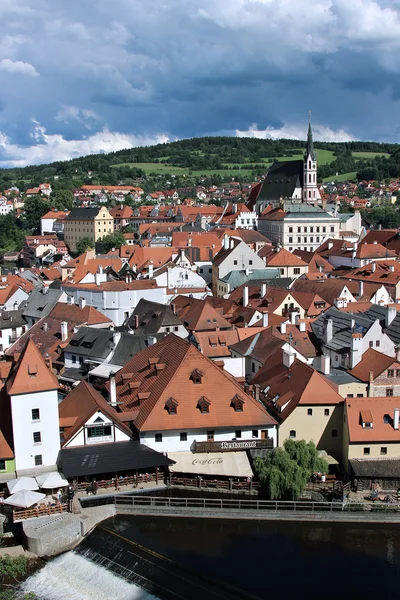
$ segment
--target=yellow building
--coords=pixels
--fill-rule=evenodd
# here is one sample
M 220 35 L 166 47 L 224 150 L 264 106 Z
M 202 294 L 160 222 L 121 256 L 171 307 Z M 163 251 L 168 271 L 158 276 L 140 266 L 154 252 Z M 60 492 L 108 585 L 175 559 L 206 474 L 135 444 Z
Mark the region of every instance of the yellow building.
M 114 219 L 106 207 L 96 207 L 94 208 L 79 208 L 73 209 L 70 213 L 64 220 L 64 239 L 71 252 L 77 252 L 77 243 L 83 238 L 89 238 L 93 243 L 93 245 L 104 237 L 114 232 Z
M 324 450 L 338 461 L 342 459 L 343 442 L 342 438 L 343 426 L 343 399 L 333 388 L 323 375 L 285 350 L 278 350 L 257 373 L 251 381 L 252 385 L 259 385 L 262 400 L 270 412 L 277 420 L 279 424 L 278 435 L 278 446 L 283 446 L 286 439 L 313 441 L 319 450 Z

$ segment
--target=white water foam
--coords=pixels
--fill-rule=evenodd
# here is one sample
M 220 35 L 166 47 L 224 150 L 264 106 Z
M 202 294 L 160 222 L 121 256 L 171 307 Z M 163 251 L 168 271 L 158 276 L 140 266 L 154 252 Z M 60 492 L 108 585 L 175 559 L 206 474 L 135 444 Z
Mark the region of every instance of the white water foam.
M 101 567 L 80 555 L 70 552 L 51 561 L 35 574 L 27 579 L 21 587 L 21 593 L 33 592 L 39 600 L 157 600 L 156 597 L 143 590 L 139 587 L 122 579 L 105 568 Z

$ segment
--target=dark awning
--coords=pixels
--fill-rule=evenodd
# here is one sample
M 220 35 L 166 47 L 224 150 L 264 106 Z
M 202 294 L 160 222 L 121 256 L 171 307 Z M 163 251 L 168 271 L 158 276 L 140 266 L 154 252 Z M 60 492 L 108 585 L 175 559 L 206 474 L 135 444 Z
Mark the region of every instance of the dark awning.
M 353 459 L 349 461 L 351 467 L 355 478 L 376 479 L 382 479 L 386 478 L 395 479 L 400 479 L 400 459 L 395 459 L 388 458 L 384 459 Z
M 117 474 L 129 470 L 140 470 L 168 466 L 175 463 L 162 454 L 146 446 L 133 441 L 89 445 L 72 448 L 66 448 L 59 451 L 57 463 L 60 469 L 67 478 L 89 475 L 95 475 L 103 473 Z

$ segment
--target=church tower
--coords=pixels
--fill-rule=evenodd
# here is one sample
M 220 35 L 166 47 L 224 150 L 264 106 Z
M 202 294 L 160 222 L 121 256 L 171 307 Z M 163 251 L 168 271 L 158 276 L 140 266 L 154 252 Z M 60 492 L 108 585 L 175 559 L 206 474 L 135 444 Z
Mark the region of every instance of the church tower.
M 303 165 L 303 202 L 312 203 L 316 202 L 320 197 L 319 191 L 317 185 L 317 158 L 313 143 L 313 138 L 311 124 L 311 117 L 310 117 L 308 130 L 306 152 L 305 150 Z

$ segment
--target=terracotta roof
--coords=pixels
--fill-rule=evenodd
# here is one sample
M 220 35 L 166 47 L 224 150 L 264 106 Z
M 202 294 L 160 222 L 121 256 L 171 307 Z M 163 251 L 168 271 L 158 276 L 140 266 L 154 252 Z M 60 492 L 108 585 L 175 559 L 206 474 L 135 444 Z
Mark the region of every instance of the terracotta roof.
M 396 397 L 365 397 L 361 398 L 346 398 L 347 421 L 350 443 L 400 442 L 400 430 L 394 429 L 393 424 L 394 408 L 400 408 L 400 398 Z M 362 414 L 366 411 L 370 412 L 370 416 L 367 417 L 373 425 L 372 427 L 362 427 Z
M 265 246 L 257 253 L 260 257 L 265 259 L 266 265 L 271 267 L 274 266 L 280 267 L 287 266 L 297 266 L 306 267 L 307 263 L 302 260 L 299 256 L 290 252 L 285 249 L 281 249 L 278 251 L 272 250 L 269 246 Z
M 368 382 L 370 372 L 372 372 L 374 379 L 393 364 L 398 366 L 394 368 L 400 369 L 400 366 L 395 359 L 379 352 L 369 347 L 364 353 L 360 361 L 349 373 L 358 379 L 364 382 Z
M 117 373 L 116 378 L 118 400 L 123 411 L 139 407 L 139 413 L 134 423 L 136 428 L 142 431 L 154 431 L 198 429 L 210 429 L 222 427 L 260 426 L 275 423 L 274 419 L 251 397 L 247 395 L 236 381 L 228 374 L 203 355 L 189 342 L 170 334 L 162 340 L 137 354 Z M 177 403 L 177 414 L 171 415 L 166 409 L 166 404 L 172 397 Z M 237 396 L 244 402 L 243 411 L 235 411 L 231 402 Z M 201 413 L 198 407 L 203 397 L 209 404 L 209 413 Z M 155 368 L 154 361 L 165 366 L 161 371 Z M 199 384 L 194 382 L 195 376 L 200 378 Z M 139 387 L 133 387 L 132 382 L 139 383 Z M 129 374 L 129 378 L 122 377 Z
M 49 317 L 61 321 L 72 321 L 76 323 L 88 325 L 95 325 L 104 323 L 108 323 L 112 324 L 112 320 L 98 310 L 91 306 L 87 305 L 81 309 L 78 305 L 58 302 L 50 312 Z
M 119 205 L 114 207 L 109 211 L 112 216 L 117 219 L 128 219 L 132 217 L 133 215 L 133 210 L 130 206 L 126 205 L 122 205 L 122 207 Z
M 230 346 L 237 344 L 240 340 L 252 337 L 264 328 L 243 328 L 231 330 L 217 331 L 213 331 L 209 332 L 205 331 L 198 332 L 194 332 L 193 336 L 198 345 L 201 352 L 209 358 L 222 357 L 231 357 Z
M 335 269 L 331 264 L 320 255 L 318 253 L 300 250 L 294 250 L 293 254 L 297 255 L 300 258 L 309 265 L 309 269 L 308 274 L 315 272 L 331 272 Z
M 151 261 L 153 262 L 154 268 L 164 265 L 167 262 L 173 259 L 173 255 L 177 254 L 176 248 L 170 247 L 149 247 L 129 246 L 131 255 L 129 262 L 129 266 L 132 267 L 136 265 L 137 269 L 140 270 Z
M 389 257 L 396 257 L 396 254 L 378 243 L 368 244 L 364 242 L 358 245 L 356 253 L 357 258 L 364 259 L 382 258 Z
M 211 247 L 214 245 L 217 250 L 221 248 L 222 241 L 214 234 L 206 232 L 202 233 L 198 232 L 186 232 L 174 231 L 172 234 L 172 246 L 175 246 L 179 248 L 184 247 L 188 247 L 189 245 L 198 247 L 203 246 L 207 247 Z
M 7 383 L 7 391 L 10 396 L 14 395 L 40 392 L 58 389 L 58 380 L 48 367 L 45 362 L 44 358 L 32 340 L 30 338 L 22 353 L 11 374 L 11 377 Z
M 68 215 L 70 211 L 55 210 L 51 210 L 41 217 L 41 219 L 48 219 L 63 220 Z
M 232 327 L 228 321 L 209 303 L 204 300 L 197 299 L 179 295 L 174 298 L 172 304 L 176 313 L 182 322 L 189 330 L 194 331 L 214 330 L 219 329 L 231 329 Z
M 335 392 L 323 376 L 310 366 L 295 358 L 289 369 L 283 363 L 283 350 L 278 350 L 258 372 L 252 380 L 252 384 L 260 384 L 262 390 L 270 386 L 265 398 L 267 405 L 280 420 L 285 420 L 298 405 L 335 405 L 343 402 L 343 398 Z M 276 398 L 275 403 L 272 398 Z
M 64 399 L 59 406 L 59 410 L 60 426 L 64 426 L 64 445 L 76 434 L 93 414 L 99 410 L 119 427 L 125 433 L 131 438 L 132 433 L 128 426 L 123 423 L 116 412 L 106 401 L 101 394 L 85 381 L 81 381 Z

